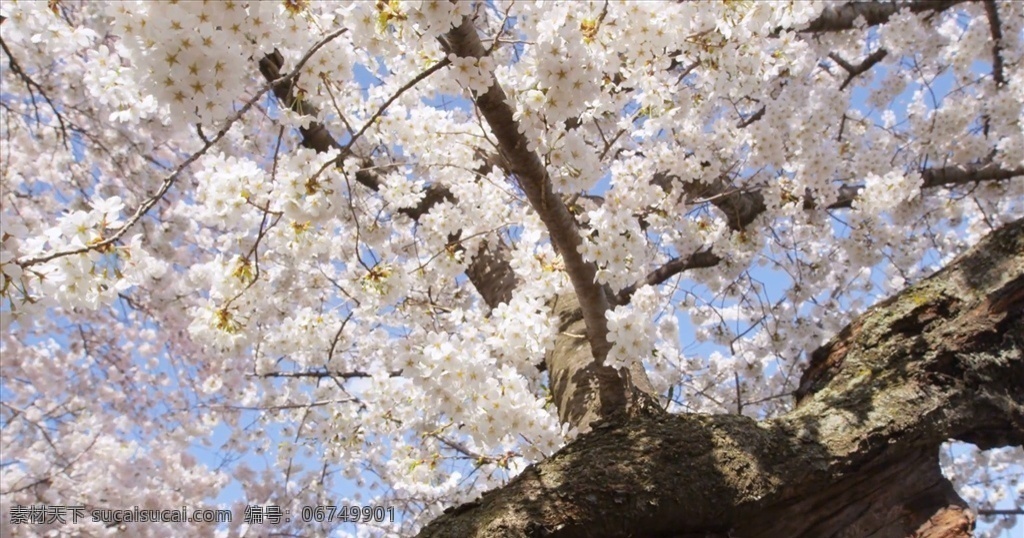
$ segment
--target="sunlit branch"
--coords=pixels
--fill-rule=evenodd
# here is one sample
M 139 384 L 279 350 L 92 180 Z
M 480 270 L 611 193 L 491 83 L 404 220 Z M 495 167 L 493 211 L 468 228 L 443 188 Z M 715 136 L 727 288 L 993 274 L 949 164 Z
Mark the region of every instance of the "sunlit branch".
M 576 222 L 560 197 L 555 194 L 546 170 L 537 153 L 528 149 L 529 144 L 524 135 L 519 132 L 519 123 L 515 120 L 506 93 L 494 79 L 488 91 L 475 97 L 476 104 L 497 138 L 503 157 L 519 182 L 531 205 L 547 228 L 554 247 L 562 256 L 586 322 L 589 342 L 598 365 L 602 363 L 610 348 L 607 336 L 608 330 L 605 315 L 609 308 L 608 298 L 603 288 L 596 280 L 596 266 L 592 263 L 584 261 L 579 249 L 582 241 Z M 482 58 L 486 52 L 470 18 L 464 18 L 461 25 L 446 34 L 446 41 L 457 56 L 467 58 Z

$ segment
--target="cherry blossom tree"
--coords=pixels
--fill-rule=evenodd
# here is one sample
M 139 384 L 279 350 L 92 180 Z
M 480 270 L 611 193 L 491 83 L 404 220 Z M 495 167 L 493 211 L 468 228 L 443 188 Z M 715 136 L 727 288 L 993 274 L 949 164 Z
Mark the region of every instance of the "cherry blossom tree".
M 414 534 L 433 536 L 968 536 L 978 513 L 997 517 L 989 533 L 1010 527 L 1024 500 L 1020 465 L 1024 440 L 1024 4 L 1015 1 L 779 2 L 276 1 L 98 2 L 8 0 L 1 6 L 2 362 L 0 472 L 4 535 L 235 535 Z M 11 522 L 15 505 L 159 509 L 220 503 L 234 511 L 231 523 Z M 396 515 L 351 526 L 302 516 L 304 506 L 385 506 Z M 251 506 L 280 506 L 292 516 L 279 522 L 244 521 Z M 952 438 L 982 449 L 949 451 Z

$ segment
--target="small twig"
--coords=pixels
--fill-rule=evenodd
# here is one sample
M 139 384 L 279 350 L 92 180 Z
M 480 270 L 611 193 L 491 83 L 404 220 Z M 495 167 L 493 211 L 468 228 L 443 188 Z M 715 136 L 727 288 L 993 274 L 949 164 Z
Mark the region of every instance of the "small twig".
M 744 128 L 752 124 L 761 119 L 764 115 L 767 107 L 763 106 L 752 115 L 746 119 L 741 121 L 738 125 L 739 128 Z
M 196 123 L 195 126 L 197 133 L 197 134 L 201 140 L 205 143 L 209 143 L 209 139 L 208 138 L 203 131 L 201 123 Z
M 855 66 L 851 64 L 836 53 L 832 52 L 827 56 L 849 73 L 839 89 L 844 90 L 855 77 L 869 70 L 887 56 L 888 52 L 884 49 L 879 49 L 868 56 L 859 64 Z
M 677 78 L 676 84 L 678 84 L 695 69 L 701 64 L 700 59 L 694 61 L 686 67 L 683 70 Z
M 505 26 L 508 22 L 509 18 L 509 14 L 515 4 L 515 0 L 509 2 L 508 6 L 503 14 L 503 19 L 499 27 L 498 31 L 495 35 L 486 55 L 491 55 L 501 41 L 500 39 L 505 30 Z
M 340 120 L 341 120 L 349 134 L 352 135 L 354 131 L 344 115 L 341 109 L 338 105 L 335 95 L 331 88 L 332 84 L 326 74 L 322 74 L 321 79 L 327 92 L 330 97 L 335 110 Z
M 349 155 L 353 146 L 357 141 L 374 123 L 380 117 L 381 117 L 388 107 L 404 93 L 435 72 L 448 65 L 450 62 L 446 56 L 441 60 L 412 79 L 401 87 L 384 103 L 377 110 L 351 138 L 341 149 L 340 155 L 345 156 Z M 337 166 L 340 163 L 332 160 L 324 164 L 312 177 L 314 179 L 318 178 L 324 171 L 333 166 Z
M 449 59 L 445 57 L 438 62 L 415 77 L 401 87 L 383 104 L 379 108 L 363 126 L 360 130 L 353 135 L 351 139 L 342 149 L 342 155 L 346 155 L 351 147 L 380 116 L 384 113 L 387 108 L 405 92 L 435 72 L 446 66 L 450 63 Z
M 161 200 L 185 169 L 207 152 L 211 147 L 222 139 L 236 122 L 247 113 L 260 98 L 277 84 L 288 83 L 296 77 L 306 62 L 322 47 L 346 31 L 345 27 L 326 37 L 312 47 L 300 60 L 293 71 L 277 80 L 272 81 L 267 84 L 237 112 L 229 118 L 220 131 L 199 150 L 190 156 L 178 166 L 172 174 L 165 178 L 159 190 L 142 204 L 128 221 L 108 238 L 83 247 L 57 252 L 25 260 L 20 260 L 16 263 L 23 268 L 50 261 L 57 258 L 104 249 L 117 241 Z
M 58 111 L 56 106 L 39 83 L 32 79 L 21 67 L 14 57 L 4 40 L 0 37 L 0 46 L 6 55 L 8 59 L 11 70 L 21 78 L 29 88 L 30 91 L 34 87 L 49 105 L 58 121 L 63 137 L 63 142 L 66 149 L 69 138 L 63 117 Z M 36 109 L 36 119 L 37 123 L 41 123 L 38 115 L 38 109 Z M 33 105 L 35 105 L 34 97 L 33 99 Z
M 488 456 L 474 452 L 469 449 L 462 444 L 456 441 L 450 440 L 437 433 L 432 432 L 426 435 L 437 440 L 446 446 L 452 449 L 466 457 L 471 458 L 479 462 L 486 463 L 495 463 L 499 461 L 499 458 Z
M 344 330 L 348 323 L 351 319 L 353 315 L 353 311 L 350 311 L 346 317 L 342 322 L 339 327 L 335 335 L 332 340 L 327 359 L 327 362 L 330 363 L 333 359 L 334 353 L 336 349 Z

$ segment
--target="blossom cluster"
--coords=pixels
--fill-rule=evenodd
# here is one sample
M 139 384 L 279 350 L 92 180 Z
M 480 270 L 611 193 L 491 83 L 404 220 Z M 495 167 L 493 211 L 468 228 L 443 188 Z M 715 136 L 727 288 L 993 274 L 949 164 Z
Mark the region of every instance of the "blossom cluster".
M 606 360 L 607 365 L 617 368 L 627 368 L 637 361 L 654 361 L 656 352 L 657 326 L 651 322 L 660 304 L 658 295 L 652 287 L 644 287 L 636 293 L 629 305 L 620 305 L 606 313 L 609 331 L 608 340 L 613 345 Z
M 857 199 L 853 203 L 856 208 L 870 213 L 893 210 L 899 205 L 915 198 L 920 194 L 921 174 L 904 174 L 897 171 L 892 171 L 881 177 L 875 174 L 868 174 L 864 179 L 864 187 Z
M 481 58 L 459 57 L 453 54 L 449 54 L 450 68 L 453 74 L 454 79 L 477 95 L 485 93 L 492 85 L 494 65 L 493 59 L 486 56 Z
M 499 366 L 488 351 L 485 343 L 460 337 L 427 332 L 422 339 L 424 346 L 414 347 L 399 356 L 399 363 L 412 378 L 420 380 L 418 390 L 429 391 L 437 403 L 431 414 L 465 425 L 471 429 L 470 446 L 484 454 L 499 449 L 502 453 L 520 444 L 515 437 L 520 436 L 530 441 L 521 447 L 523 456 L 531 460 L 548 455 L 561 445 L 564 429 L 543 402 L 533 397 L 524 377 L 509 365 Z
M 214 123 L 227 118 L 233 100 L 241 93 L 244 76 L 242 57 L 253 52 L 248 40 L 260 38 L 258 30 L 269 13 L 271 4 L 263 4 L 262 12 L 251 18 L 242 2 L 205 3 L 198 9 L 195 3 L 167 3 L 125 2 L 112 5 L 111 14 L 118 33 L 135 40 L 141 45 L 139 52 L 130 55 L 132 65 L 143 77 L 145 90 L 155 96 L 159 102 L 167 104 L 201 122 Z
M 646 181 L 647 174 L 651 173 L 650 165 L 637 158 L 620 161 L 612 166 L 611 174 L 612 184 L 599 208 L 587 212 L 587 225 L 591 229 L 580 249 L 584 259 L 596 262 L 599 268 L 598 281 L 609 284 L 616 291 L 636 282 L 642 277 L 650 255 L 646 232 L 636 216 L 649 207 L 657 207 L 664 201 L 665 193 L 659 188 Z
M 277 50 L 306 50 L 318 39 L 320 19 L 307 10 L 305 2 L 249 2 L 232 0 L 223 2 L 120 2 L 111 4 L 108 13 L 118 34 L 129 39 L 121 54 L 152 99 L 177 111 L 171 118 L 219 126 L 234 110 L 234 104 L 244 96 L 252 59 Z M 310 62 L 303 70 L 313 81 L 329 71 L 334 76 L 346 76 L 350 70 L 349 55 L 335 45 Z M 329 23 L 335 16 L 328 12 L 322 22 Z

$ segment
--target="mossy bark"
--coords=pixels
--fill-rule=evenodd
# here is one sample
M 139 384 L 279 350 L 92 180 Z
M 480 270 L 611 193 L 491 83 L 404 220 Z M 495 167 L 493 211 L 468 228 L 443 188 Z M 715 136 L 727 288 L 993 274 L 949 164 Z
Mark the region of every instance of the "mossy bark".
M 670 415 L 654 412 L 636 414 L 626 421 L 600 424 L 545 461 L 530 467 L 505 487 L 485 494 L 480 500 L 448 511 L 421 531 L 424 537 L 614 536 L 843 537 L 970 537 L 974 517 L 938 469 L 938 446 L 949 438 L 974 442 L 983 448 L 1024 444 L 1024 221 L 1018 221 L 992 234 L 940 272 L 869 310 L 814 354 L 800 387 L 796 409 L 781 418 L 759 422 L 742 416 Z

